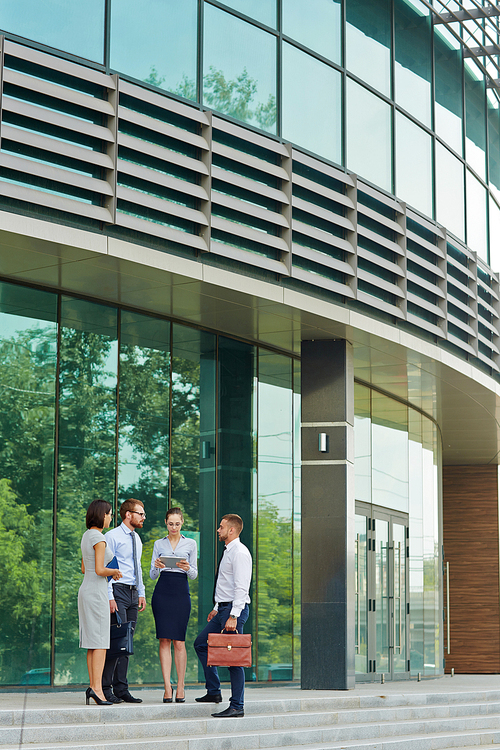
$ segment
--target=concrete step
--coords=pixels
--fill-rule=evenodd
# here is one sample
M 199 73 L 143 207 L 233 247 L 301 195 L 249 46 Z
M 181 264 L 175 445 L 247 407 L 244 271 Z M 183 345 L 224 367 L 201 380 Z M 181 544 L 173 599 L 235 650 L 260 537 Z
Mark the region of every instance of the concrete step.
M 109 746 L 114 746 L 116 742 L 133 741 L 141 743 L 159 738 L 165 747 L 176 747 L 180 741 L 188 741 L 190 750 L 210 750 L 221 736 L 226 742 L 229 738 L 225 736 L 231 726 L 230 748 L 272 748 L 289 744 L 298 745 L 333 743 L 335 745 L 353 741 L 365 741 L 378 742 L 399 737 L 419 737 L 423 739 L 445 733 L 464 736 L 469 732 L 481 735 L 496 732 L 500 741 L 499 714 L 484 714 L 462 717 L 370 722 L 358 723 L 330 724 L 331 715 L 316 715 L 316 721 L 313 725 L 299 722 L 300 716 L 292 717 L 294 722 L 286 723 L 287 715 L 267 716 L 247 716 L 229 721 L 224 719 L 194 719 L 188 720 L 162 719 L 146 722 L 137 720 L 124 722 L 122 717 L 118 720 L 103 722 L 82 724 L 34 725 L 0 729 L 0 743 L 2 747 L 18 744 L 49 744 L 60 747 L 62 743 L 74 743 L 83 740 L 94 744 L 104 742 Z
M 245 717 L 230 720 L 211 718 L 211 712 L 222 707 L 195 703 L 167 705 L 148 703 L 133 706 L 124 704 L 110 707 L 81 706 L 20 710 L 0 710 L 0 749 L 7 750 L 26 746 L 35 750 L 75 750 L 102 750 L 134 747 L 140 750 L 251 750 L 255 748 L 295 748 L 321 750 L 344 748 L 355 750 L 443 750 L 447 748 L 500 744 L 500 690 L 378 695 L 347 695 L 309 698 L 305 692 L 300 697 L 287 700 L 260 700 L 254 694 L 247 704 Z M 54 694 L 54 700 L 64 700 L 64 694 Z
M 488 748 L 500 748 L 500 730 L 493 732 L 441 733 L 424 737 L 420 735 L 408 735 L 400 739 L 384 738 L 361 741 L 353 740 L 338 742 L 316 742 L 299 745 L 297 743 L 273 745 L 281 750 L 341 750 L 449 750 L 454 747 L 463 750 L 478 750 L 478 746 L 488 746 Z M 258 750 L 259 746 L 256 742 L 249 742 L 245 737 L 245 744 L 241 744 L 241 735 L 234 735 L 227 730 L 223 734 L 216 736 L 207 736 L 204 745 L 190 737 L 147 739 L 139 740 L 135 739 L 98 742 L 83 740 L 54 745 L 52 742 L 28 744 L 23 741 L 22 746 L 34 750 L 105 750 L 131 750 L 135 748 L 139 750 L 174 750 L 198 750 L 202 747 L 212 750 Z M 3 750 L 19 750 L 20 743 L 3 746 Z

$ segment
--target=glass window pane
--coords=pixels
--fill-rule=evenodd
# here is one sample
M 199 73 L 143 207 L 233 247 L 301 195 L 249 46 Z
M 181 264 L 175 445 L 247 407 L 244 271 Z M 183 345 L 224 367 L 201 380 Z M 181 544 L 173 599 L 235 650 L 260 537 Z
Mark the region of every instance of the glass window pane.
M 490 248 L 489 263 L 493 271 L 497 273 L 500 272 L 500 208 L 490 195 L 489 202 L 489 213 L 490 235 Z
M 408 407 L 394 400 L 372 391 L 372 502 L 377 505 L 408 513 Z
M 431 126 L 431 34 L 430 11 L 418 0 L 395 0 L 395 97 L 398 104 L 426 125 Z
M 393 597 L 394 637 L 393 664 L 394 672 L 403 673 L 407 671 L 406 632 L 406 618 L 407 602 L 406 579 L 406 526 L 399 523 L 392 522 L 393 536 Z
M 410 636 L 410 665 L 412 674 L 423 672 L 424 660 L 424 631 L 423 627 L 424 607 L 423 595 L 424 590 L 423 531 L 423 454 L 421 425 L 423 416 L 410 409 L 409 414 L 409 521 L 410 538 L 409 543 L 409 586 L 411 621 Z
M 254 0 L 250 3 L 246 0 L 224 0 L 225 5 L 234 9 L 241 13 L 257 20 L 264 24 L 274 28 L 276 27 L 276 0 Z
M 301 367 L 299 361 L 293 360 L 294 415 L 294 446 L 293 450 L 294 470 L 294 500 L 293 523 L 293 649 L 293 680 L 300 680 L 301 676 Z
M 465 241 L 464 190 L 464 168 L 462 163 L 440 144 L 436 142 L 436 220 L 460 239 Z
M 389 97 L 391 90 L 391 5 L 390 0 L 380 0 L 376 4 L 369 0 L 346 0 L 347 25 L 346 30 L 346 65 L 348 70 Z
M 303 0 L 283 0 L 283 33 L 300 43 L 332 61 L 341 64 L 341 5 L 340 0 L 309 0 L 307 4 L 307 12 L 304 12 Z
M 435 84 L 435 132 L 448 143 L 461 156 L 463 147 L 462 140 L 463 97 L 462 92 L 462 56 L 460 44 L 445 28 L 435 27 L 434 40 Z
M 430 135 L 400 113 L 396 111 L 396 159 L 396 193 L 398 197 L 427 216 L 432 216 L 433 211 L 432 188 L 432 160 L 431 155 L 432 143 Z
M 355 456 L 354 466 L 355 472 L 355 494 L 356 500 L 371 503 L 371 427 L 370 404 L 370 389 L 355 383 L 354 390 L 354 403 L 355 415 L 354 434 Z
M 496 96 L 489 89 L 487 92 L 488 97 L 487 101 L 488 123 L 488 146 L 489 168 L 489 185 L 493 195 L 500 201 L 500 104 Z
M 355 672 L 360 673 L 368 673 L 368 567 L 367 524 L 368 520 L 365 515 L 355 515 L 355 529 L 356 533 L 355 546 L 355 659 Z
M 466 182 L 467 192 L 467 244 L 473 251 L 477 252 L 478 256 L 487 262 L 487 195 L 486 190 L 476 178 L 467 170 Z
M 170 323 L 123 310 L 121 314 L 118 473 L 118 498 L 120 504 L 129 497 L 143 501 L 147 515 L 146 524 L 140 535 L 143 543 L 142 565 L 147 601 L 150 602 L 154 584 L 148 576 L 153 544 L 158 536 L 163 535 L 165 513 L 168 506 L 169 460 L 170 340 Z M 132 682 L 162 682 L 157 654 L 154 623 L 151 609 L 149 606 L 141 616 L 141 624 L 134 639 L 135 658 L 130 661 L 129 678 Z
M 243 519 L 244 525 L 241 540 L 253 554 L 254 573 L 250 590 L 250 597 L 253 603 L 250 607 L 250 616 L 245 626 L 245 632 L 255 633 L 257 615 L 255 601 L 257 555 L 255 537 L 257 512 L 256 483 L 256 461 L 255 450 L 257 443 L 256 427 L 257 413 L 256 349 L 250 345 L 220 336 L 218 350 L 218 467 L 218 494 L 217 523 L 226 513 L 237 513 Z M 209 612 L 212 606 L 213 576 L 215 569 L 215 555 L 210 586 L 210 597 Z M 205 626 L 207 611 L 202 613 L 200 608 L 200 629 Z M 229 677 L 228 669 L 220 668 L 219 673 L 225 682 Z M 247 680 L 255 680 L 254 670 L 247 670 Z M 217 543 L 217 559 L 221 554 L 223 545 Z M 257 664 L 258 656 L 254 649 L 253 657 Z M 204 680 L 200 667 L 199 679 Z
M 272 133 L 276 133 L 276 67 L 277 45 L 276 37 L 211 5 L 205 5 L 203 101 L 204 105 L 223 113 Z
M 465 66 L 465 94 L 466 116 L 466 160 L 481 178 L 485 179 L 486 133 L 486 105 L 484 76 L 475 63 L 467 59 Z
M 423 539 L 424 593 L 423 599 L 424 605 L 423 619 L 424 635 L 424 674 L 432 675 L 438 673 L 441 668 L 439 648 L 440 640 L 440 629 L 442 625 L 442 610 L 440 609 L 439 590 L 440 575 L 439 570 L 441 564 L 439 540 L 438 509 L 438 462 L 436 428 L 430 420 L 423 418 L 423 449 L 422 453 L 423 481 Z
M 292 611 L 293 565 L 292 517 L 293 506 L 292 383 L 292 362 L 289 358 L 260 350 L 259 355 L 258 420 L 258 538 L 259 542 L 257 572 L 258 598 L 258 630 L 259 680 L 291 680 L 293 676 L 293 652 L 292 648 L 293 628 Z M 279 619 L 273 615 L 280 612 Z
M 390 106 L 363 87 L 348 78 L 347 89 L 347 167 L 374 184 L 390 192 L 392 191 L 391 146 L 391 110 Z
M 45 685 L 50 684 L 53 521 L 53 488 L 57 327 L 56 323 L 57 295 L 0 283 L 0 594 L 4 603 L 0 633 L 0 684 Z
M 192 644 L 198 632 L 205 626 L 207 615 L 213 605 L 212 599 L 214 575 L 216 560 L 216 536 L 215 531 L 219 519 L 215 519 L 215 462 L 216 360 L 216 336 L 178 325 L 173 325 L 172 398 L 172 492 L 170 505 L 182 507 L 185 518 L 184 534 L 197 540 L 199 559 L 199 578 L 189 582 L 192 606 L 186 641 Z M 199 674 L 199 665 L 194 653 L 188 657 L 187 679 L 196 681 Z
M 87 683 L 86 651 L 78 648 L 78 614 L 74 599 L 82 580 L 79 565 L 75 565 L 75 553 L 78 560 L 81 537 L 85 529 L 85 517 L 87 506 L 97 496 L 114 504 L 115 489 L 116 418 L 118 354 L 117 339 L 117 310 L 105 306 L 63 296 L 61 303 L 60 393 L 57 516 L 56 605 L 56 663 L 54 680 L 56 684 Z
M 69 2 L 65 0 L 3 0 L 1 6 L 1 28 L 6 31 L 38 42 L 100 63 L 104 63 L 104 32 L 105 0 L 88 0 L 84 3 Z
M 341 77 L 340 73 L 285 42 L 283 49 L 283 137 L 299 146 L 318 154 L 338 164 L 341 164 L 341 132 L 342 127 L 341 88 Z
M 134 0 L 112 0 L 111 14 L 110 64 L 113 69 L 149 83 L 174 92 L 189 99 L 196 100 L 197 96 L 196 78 L 197 62 L 197 0 L 183 0 L 182 4 L 174 0 L 145 0 L 140 5 Z
M 377 518 L 376 523 L 375 554 L 375 590 L 376 606 L 375 610 L 376 646 L 376 669 L 378 673 L 384 673 L 389 671 L 390 626 L 389 615 L 390 597 L 389 582 L 390 571 L 389 548 L 389 522 Z

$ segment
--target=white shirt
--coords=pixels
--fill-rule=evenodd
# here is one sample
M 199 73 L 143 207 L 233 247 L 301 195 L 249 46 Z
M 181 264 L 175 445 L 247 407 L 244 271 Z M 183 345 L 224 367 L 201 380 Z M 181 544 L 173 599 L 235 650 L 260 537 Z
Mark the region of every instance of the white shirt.
M 189 579 L 194 579 L 198 576 L 197 563 L 197 546 L 196 541 L 181 534 L 181 537 L 174 551 L 168 536 L 155 541 L 152 556 L 150 574 L 150 579 L 155 580 L 162 572 L 186 573 L 181 569 L 176 567 L 165 569 L 154 568 L 154 561 L 162 555 L 172 556 L 173 555 L 186 559 L 190 566 L 187 575 Z
M 113 556 L 116 556 L 119 570 L 122 572 L 123 576 L 118 582 L 128 585 L 136 585 L 138 589 L 138 593 L 139 597 L 145 597 L 145 588 L 143 583 L 141 563 L 142 547 L 142 542 L 138 534 L 135 532 L 137 562 L 138 563 L 140 582 L 136 581 L 133 556 L 133 544 L 131 535 L 132 531 L 123 523 L 118 527 L 107 532 L 105 536 L 106 543 L 111 551 Z M 110 600 L 114 599 L 113 588 L 113 581 L 108 581 L 108 596 Z
M 252 575 L 252 557 L 247 547 L 241 543 L 239 536 L 227 545 L 220 564 L 215 592 L 215 604 L 214 609 L 218 610 L 218 602 L 232 602 L 230 614 L 238 617 L 246 604 L 250 603 L 249 591 Z

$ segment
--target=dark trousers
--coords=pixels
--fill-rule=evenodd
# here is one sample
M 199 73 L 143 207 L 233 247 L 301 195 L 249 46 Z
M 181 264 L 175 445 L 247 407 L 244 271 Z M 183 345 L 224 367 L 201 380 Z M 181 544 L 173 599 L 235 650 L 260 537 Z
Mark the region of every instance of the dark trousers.
M 128 691 L 127 671 L 129 658 L 128 656 L 112 657 L 110 658 L 107 654 L 102 677 L 102 685 L 104 694 L 108 695 L 113 692 L 118 698 Z M 113 588 L 114 596 L 122 622 L 130 621 L 134 622 L 134 631 L 138 615 L 138 591 L 120 583 L 114 583 Z M 116 623 L 116 617 L 114 613 L 111 616 L 111 624 Z
M 231 611 L 231 604 L 220 607 L 218 612 L 197 637 L 194 643 L 194 647 L 204 671 L 205 676 L 207 693 L 212 694 L 219 694 L 221 690 L 218 672 L 216 667 L 207 666 L 208 633 L 220 633 L 223 629 Z M 229 667 L 231 686 L 230 706 L 239 710 L 244 708 L 244 692 L 245 676 L 243 667 Z M 245 606 L 237 620 L 237 632 L 242 634 L 244 625 L 248 618 L 249 612 L 248 604 Z

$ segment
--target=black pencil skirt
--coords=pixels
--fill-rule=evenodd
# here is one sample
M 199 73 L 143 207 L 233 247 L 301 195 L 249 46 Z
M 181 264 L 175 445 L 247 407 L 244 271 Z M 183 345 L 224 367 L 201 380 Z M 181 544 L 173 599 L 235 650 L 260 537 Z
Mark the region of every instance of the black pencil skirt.
M 156 626 L 156 639 L 164 638 L 174 640 L 185 641 L 187 626 L 191 609 L 191 602 L 187 575 L 185 573 L 161 572 L 152 596 L 151 604 Z

